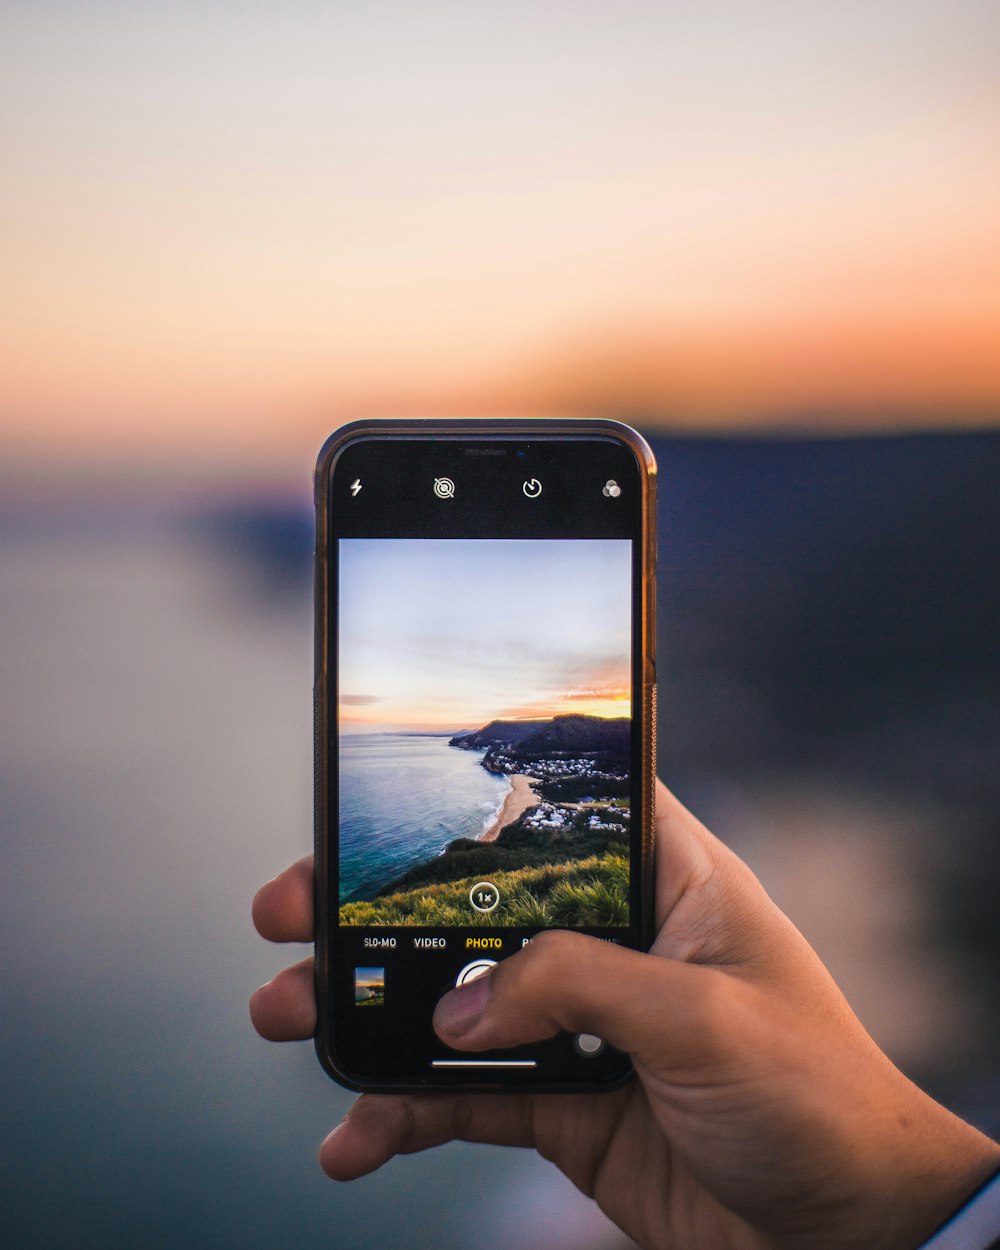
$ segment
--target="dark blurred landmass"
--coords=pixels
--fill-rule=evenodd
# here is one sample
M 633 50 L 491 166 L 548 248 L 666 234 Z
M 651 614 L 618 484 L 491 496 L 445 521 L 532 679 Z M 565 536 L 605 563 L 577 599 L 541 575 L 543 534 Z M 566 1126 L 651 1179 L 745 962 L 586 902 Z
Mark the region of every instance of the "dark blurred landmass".
M 650 438 L 659 463 L 659 610 L 660 746 L 662 767 L 672 778 L 694 779 L 705 771 L 813 767 L 930 793 L 943 800 L 996 810 L 1000 796 L 1000 706 L 1000 431 L 953 434 L 824 439 Z M 198 532 L 238 555 L 277 596 L 310 576 L 311 520 L 305 508 L 272 503 L 221 510 L 198 523 Z
M 1000 432 L 953 435 L 807 440 L 655 440 L 660 472 L 659 758 L 662 774 L 692 803 L 713 773 L 746 780 L 765 774 L 820 774 L 838 785 L 891 793 L 949 810 L 947 855 L 927 847 L 953 937 L 992 961 L 1000 951 L 998 818 L 1000 807 Z
M 858 776 L 924 788 L 952 801 L 996 803 L 1000 790 L 998 771 L 1000 642 L 1000 434 L 808 441 L 659 441 L 661 611 L 659 644 L 664 758 L 671 772 L 697 770 L 707 757 L 717 767 L 821 766 Z

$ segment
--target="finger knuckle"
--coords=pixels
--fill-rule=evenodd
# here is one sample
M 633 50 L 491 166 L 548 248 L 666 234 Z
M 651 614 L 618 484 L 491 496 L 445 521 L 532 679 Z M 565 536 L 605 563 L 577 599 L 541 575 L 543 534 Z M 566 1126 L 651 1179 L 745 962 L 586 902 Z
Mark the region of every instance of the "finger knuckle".
M 547 995 L 553 984 L 562 982 L 577 969 L 579 962 L 578 951 L 575 956 L 579 936 L 561 930 L 547 930 L 535 936 L 516 956 L 503 962 L 498 970 L 502 975 L 496 979 L 498 990 L 505 996 L 529 1000 Z
M 731 978 L 720 970 L 705 970 L 708 974 L 698 978 L 697 986 L 692 988 L 685 1005 L 692 1037 L 708 1053 L 714 1054 L 731 1046 L 737 1035 L 742 1033 L 742 1018 L 739 1009 L 741 997 Z
M 579 954 L 580 935 L 563 930 L 552 929 L 544 931 L 533 937 L 523 952 L 525 966 L 533 971 L 545 970 L 549 972 L 567 967 L 578 960 Z

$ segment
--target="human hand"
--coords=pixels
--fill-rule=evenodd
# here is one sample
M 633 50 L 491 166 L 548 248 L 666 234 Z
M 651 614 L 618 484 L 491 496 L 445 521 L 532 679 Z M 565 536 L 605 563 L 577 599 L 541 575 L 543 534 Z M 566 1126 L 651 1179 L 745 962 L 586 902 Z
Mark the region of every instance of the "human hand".
M 444 995 L 434 1016 L 435 1031 L 452 1048 L 471 1052 L 538 1041 L 561 1030 L 596 1033 L 632 1056 L 637 1078 L 620 1091 L 588 1095 L 363 1095 L 321 1147 L 320 1162 L 331 1177 L 344 1181 L 366 1174 L 392 1158 L 456 1139 L 533 1147 L 552 1161 L 642 1246 L 679 1250 L 772 1247 L 776 1250 L 914 1250 L 1000 1162 L 1000 1148 L 909 1083 L 868 1036 L 814 952 L 741 861 L 718 841 L 661 784 L 657 791 L 656 938 L 648 955 L 575 933 L 547 930 L 488 974 Z M 317 1023 L 311 958 L 282 972 L 253 996 L 250 1013 L 260 1034 L 274 1041 L 311 1037 Z M 312 936 L 312 863 L 307 857 L 263 887 L 254 901 L 255 924 L 272 941 L 309 941 Z

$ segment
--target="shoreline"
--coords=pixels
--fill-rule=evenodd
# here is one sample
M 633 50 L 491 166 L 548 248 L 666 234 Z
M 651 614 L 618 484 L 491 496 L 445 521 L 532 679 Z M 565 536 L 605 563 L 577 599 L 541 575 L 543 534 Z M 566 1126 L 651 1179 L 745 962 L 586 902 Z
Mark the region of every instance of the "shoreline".
M 509 775 L 511 786 L 493 823 L 478 837 L 477 841 L 487 843 L 495 841 L 503 828 L 518 819 L 524 812 L 538 804 L 541 800 L 532 787 L 533 779 L 524 774 L 514 773 Z

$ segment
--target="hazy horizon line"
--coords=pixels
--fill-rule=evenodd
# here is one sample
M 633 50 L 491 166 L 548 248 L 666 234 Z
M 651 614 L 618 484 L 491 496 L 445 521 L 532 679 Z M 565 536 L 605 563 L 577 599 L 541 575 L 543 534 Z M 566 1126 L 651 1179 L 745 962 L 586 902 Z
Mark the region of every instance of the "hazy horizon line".
M 563 717 L 585 717 L 610 721 L 631 719 L 631 715 L 607 716 L 596 713 L 568 712 L 557 712 L 538 716 L 494 716 L 474 725 L 442 726 L 391 725 L 385 722 L 340 720 L 341 725 L 363 725 L 365 728 L 341 728 L 339 736 L 370 736 L 377 733 L 388 734 L 432 736 L 446 736 L 467 732 L 475 732 L 492 723 L 544 723 Z

